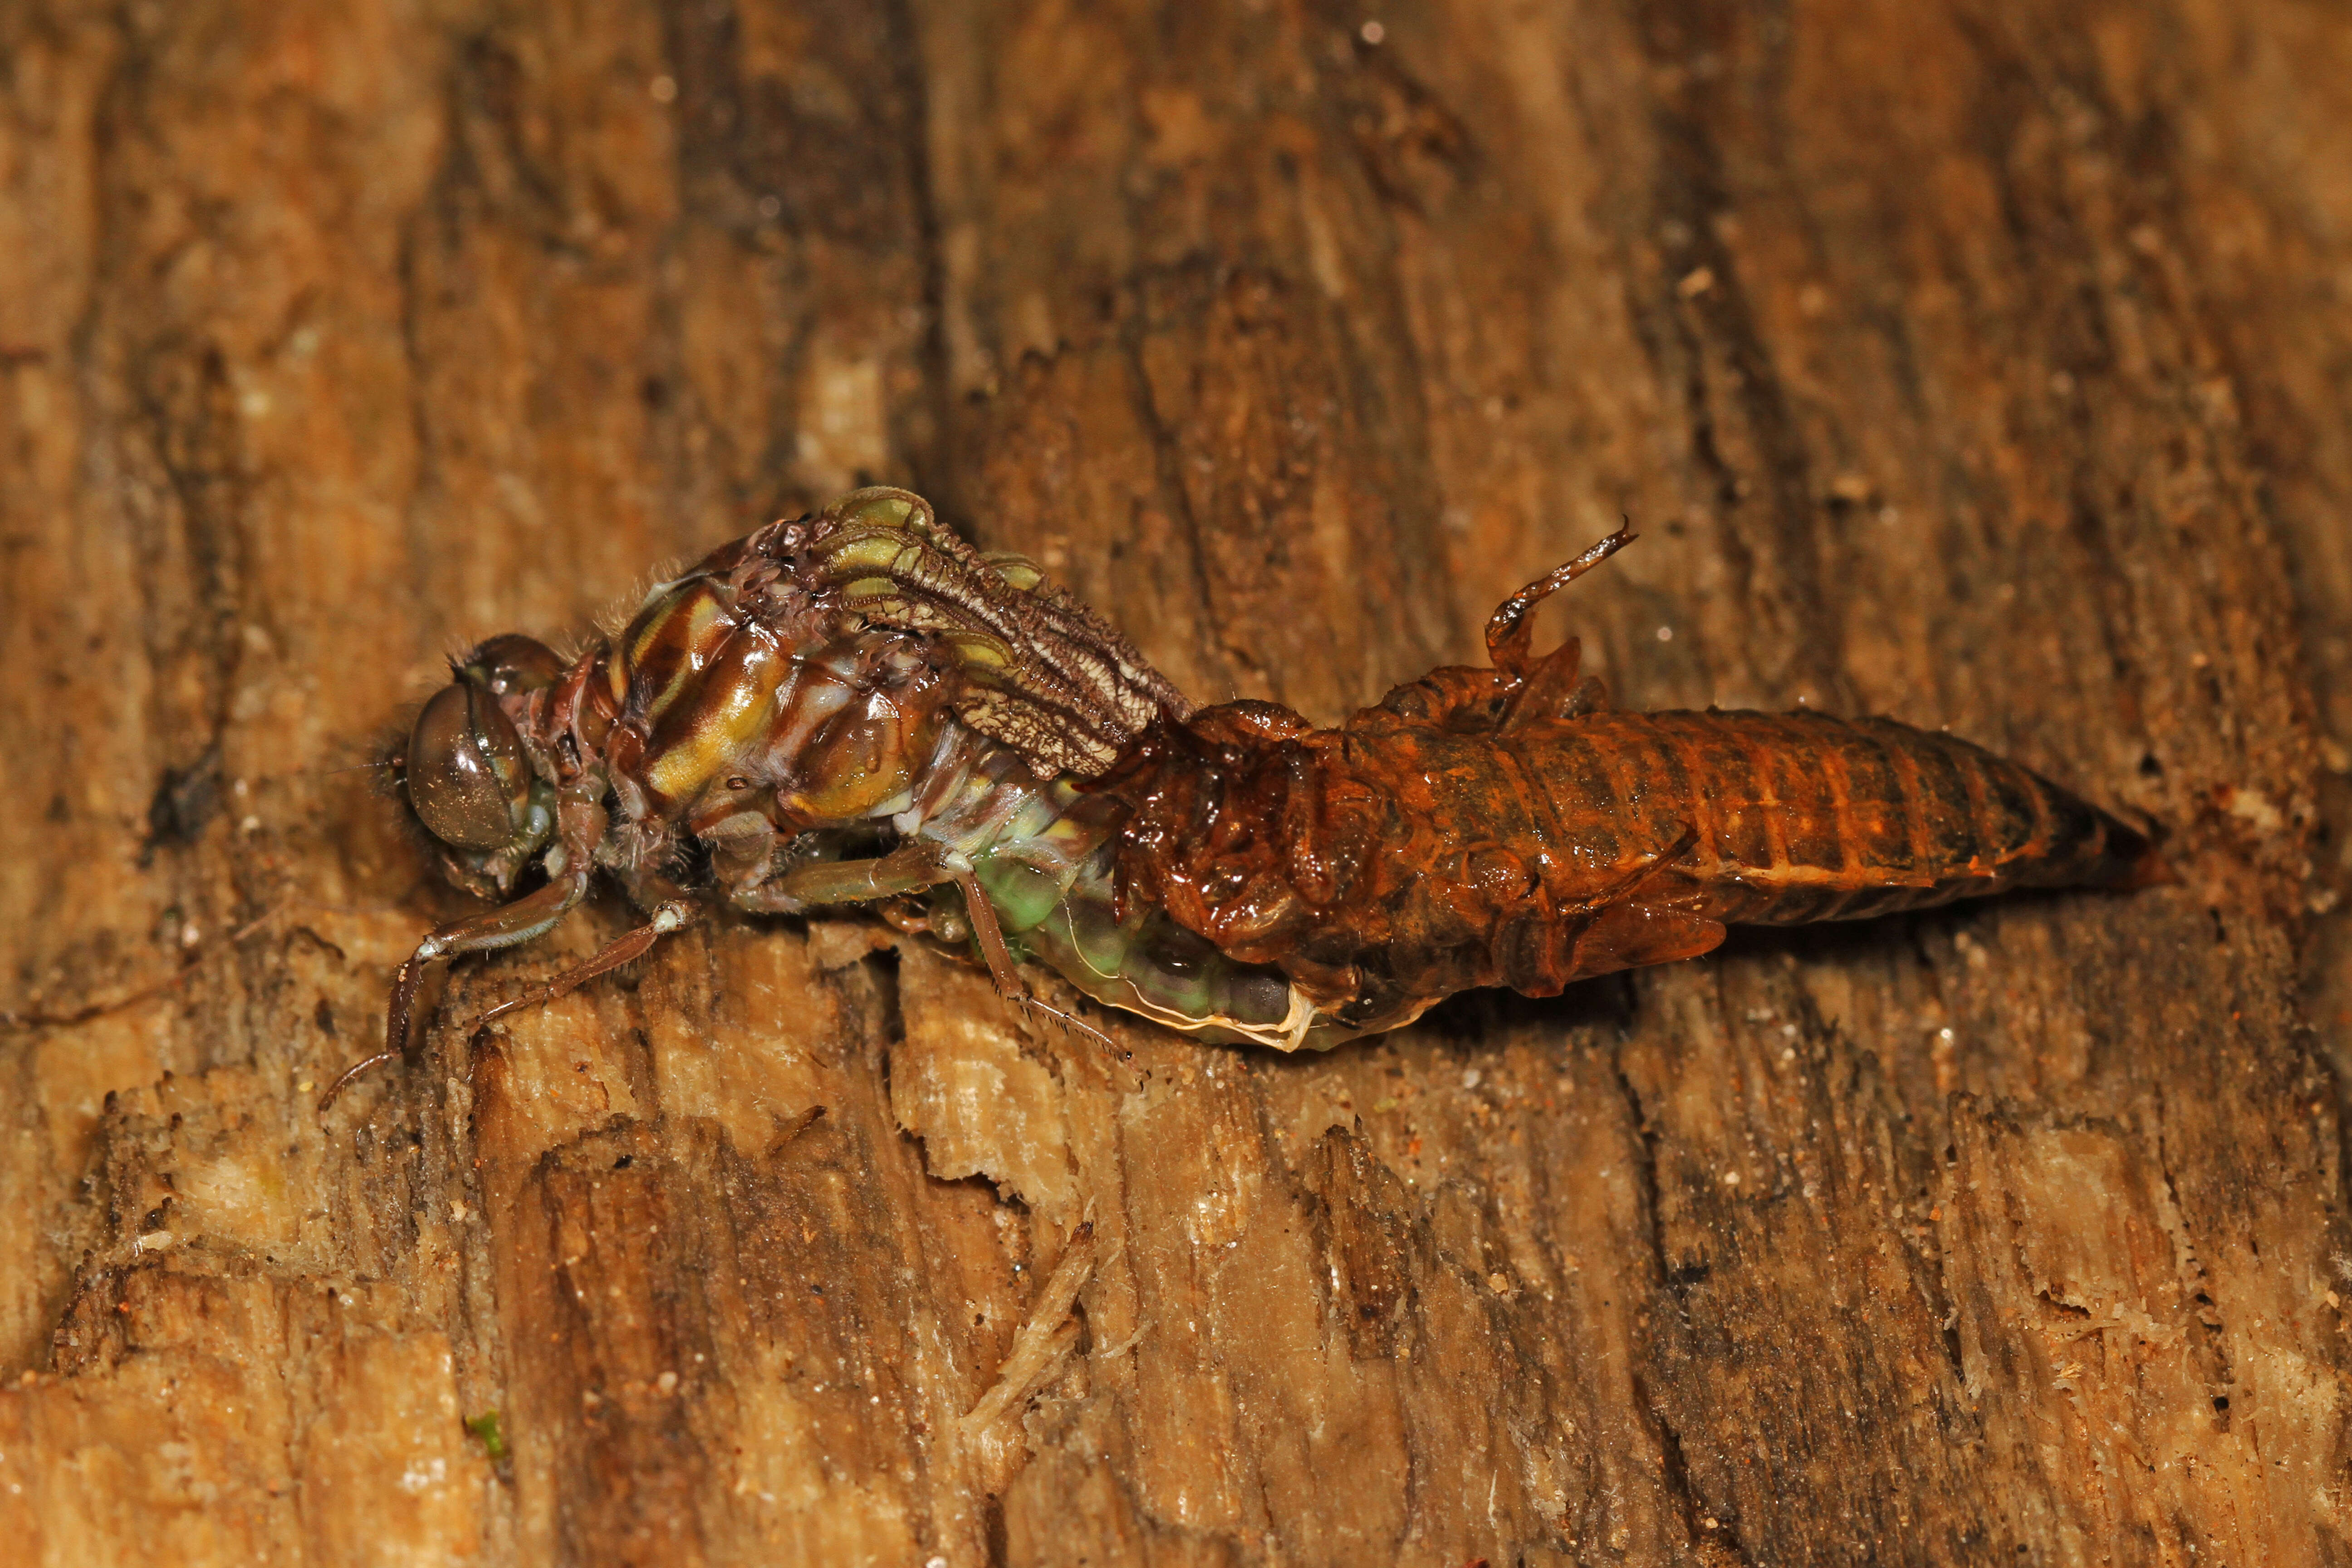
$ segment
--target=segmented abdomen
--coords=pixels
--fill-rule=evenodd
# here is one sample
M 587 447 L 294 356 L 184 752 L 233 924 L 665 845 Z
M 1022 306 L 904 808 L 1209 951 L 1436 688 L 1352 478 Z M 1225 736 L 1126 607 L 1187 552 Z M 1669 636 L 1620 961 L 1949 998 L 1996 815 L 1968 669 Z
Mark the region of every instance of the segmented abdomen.
M 1565 847 L 1586 863 L 1631 870 L 1685 834 L 1693 840 L 1639 894 L 1728 923 L 1788 923 L 1864 917 L 2016 888 L 2116 884 L 2128 879 L 2147 851 L 2146 839 L 2119 822 L 2019 764 L 1954 737 L 1881 719 L 1846 721 L 1811 713 L 1681 712 L 1601 714 L 1530 727 L 1496 742 L 1541 784 L 1562 826 Z
M 1120 886 L 1241 963 L 1278 965 L 1331 1021 L 1358 1030 L 1392 1027 L 1454 991 L 1493 984 L 1542 996 L 1591 974 L 1696 955 L 1720 942 L 1726 924 L 1859 917 L 2025 886 L 2125 885 L 2140 877 L 2147 847 L 2139 834 L 2027 770 L 1957 739 L 1887 721 L 1729 712 L 1604 713 L 1500 725 L 1471 680 L 1419 685 L 1329 731 L 1268 704 L 1231 704 L 1153 732 L 1099 788 L 1129 807 L 1118 846 Z

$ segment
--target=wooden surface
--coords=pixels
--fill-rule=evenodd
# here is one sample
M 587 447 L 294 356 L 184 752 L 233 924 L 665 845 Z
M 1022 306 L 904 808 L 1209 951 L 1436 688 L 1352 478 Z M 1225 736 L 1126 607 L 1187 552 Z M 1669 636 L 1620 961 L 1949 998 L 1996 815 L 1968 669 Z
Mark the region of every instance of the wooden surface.
M 0 1005 L 60 1020 L 0 1033 L 0 1539 L 20 1563 L 2294 1563 L 2348 1561 L 2342 1112 L 2352 957 L 2343 914 L 2352 683 L 2352 17 L 2297 0 L 1561 4 L 1203 5 L 384 0 L 16 1 L 0 20 Z M 608 899 L 553 943 L 456 972 L 419 1056 L 314 1119 L 315 1086 L 371 1045 L 391 968 L 424 926 L 463 908 L 356 772 L 460 638 L 580 626 L 656 565 L 868 479 L 916 485 L 985 546 L 1031 551 L 1201 698 L 1274 695 L 1327 721 L 1475 640 L 1492 601 L 1631 513 L 1643 539 L 1550 611 L 1630 706 L 1809 704 L 1950 726 L 2164 828 L 2180 883 L 2128 899 L 2049 896 L 1767 939 L 1546 1002 L 1466 997 L 1378 1046 L 1288 1061 L 1120 1026 L 1129 1062 L 1009 1026 L 975 973 L 843 923 L 721 921 L 641 967 L 468 1043 L 456 1023 L 621 928 Z M 503 1457 L 461 1424 L 496 1412 Z

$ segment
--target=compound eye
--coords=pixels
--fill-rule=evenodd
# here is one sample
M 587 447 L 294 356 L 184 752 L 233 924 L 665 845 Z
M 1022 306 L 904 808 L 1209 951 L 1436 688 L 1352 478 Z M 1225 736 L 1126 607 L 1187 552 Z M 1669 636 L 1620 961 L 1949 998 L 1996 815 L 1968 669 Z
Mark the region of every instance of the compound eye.
M 509 695 L 546 689 L 558 683 L 564 672 L 563 662 L 548 647 L 535 639 L 517 634 L 504 634 L 491 638 L 473 649 L 462 663 L 463 676 L 496 695 Z
M 517 839 L 531 782 L 515 730 L 490 694 L 463 681 L 445 688 L 425 706 L 411 733 L 404 777 L 410 802 L 427 829 L 437 838 L 456 848 L 490 853 Z

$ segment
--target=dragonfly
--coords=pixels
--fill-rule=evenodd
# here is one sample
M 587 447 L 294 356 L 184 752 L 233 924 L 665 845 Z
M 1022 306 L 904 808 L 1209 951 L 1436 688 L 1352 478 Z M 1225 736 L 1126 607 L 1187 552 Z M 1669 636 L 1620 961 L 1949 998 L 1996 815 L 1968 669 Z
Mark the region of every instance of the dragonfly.
M 493 906 L 426 933 L 394 977 L 383 1048 L 336 1080 L 321 1109 L 358 1073 L 403 1055 L 428 968 L 545 936 L 607 877 L 646 918 L 589 959 L 476 1022 L 543 1001 L 628 963 L 715 907 L 767 916 L 870 904 L 901 930 L 975 952 L 1008 1004 L 1101 1035 L 1025 984 L 1023 964 L 1044 964 L 1097 1003 L 1213 1042 L 1315 1050 L 1405 1026 L 1455 992 L 1496 985 L 1542 998 L 1588 977 L 1706 955 L 1736 926 L 1857 919 L 2025 888 L 2135 888 L 2163 878 L 2148 836 L 2021 764 L 1942 731 L 1811 712 L 1622 711 L 1581 668 L 1576 638 L 1538 657 L 1530 612 L 1634 539 L 1623 527 L 1503 602 L 1485 626 L 1486 666 L 1438 668 L 1329 729 L 1265 700 L 1196 706 L 1105 622 L 1020 555 L 974 550 L 911 490 L 875 486 L 732 541 L 651 590 L 626 626 L 567 658 L 522 634 L 495 636 L 451 662 L 451 679 L 423 705 L 392 767 L 448 879 Z

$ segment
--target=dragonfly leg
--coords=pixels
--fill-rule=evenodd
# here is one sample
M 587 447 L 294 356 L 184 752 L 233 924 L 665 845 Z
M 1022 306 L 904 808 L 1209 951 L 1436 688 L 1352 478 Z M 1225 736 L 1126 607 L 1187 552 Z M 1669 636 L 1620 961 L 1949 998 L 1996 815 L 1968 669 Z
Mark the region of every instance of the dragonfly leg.
M 1109 1037 L 1082 1020 L 1031 994 L 1023 983 L 992 908 L 971 871 L 959 871 L 953 879 L 964 895 L 973 930 L 999 995 L 1008 1005 L 1049 1017 L 1094 1039 L 1107 1051 L 1118 1049 Z
M 870 901 L 929 888 L 950 879 L 952 874 L 934 846 L 918 841 L 908 843 L 886 855 L 867 859 L 807 862 L 762 883 L 747 895 L 772 912 L 795 912 L 812 906 Z
M 1116 1045 L 1099 1030 L 1031 994 L 1024 984 L 987 896 L 971 871 L 952 868 L 936 847 L 916 841 L 875 859 L 813 863 L 797 868 L 752 891 L 765 907 L 793 911 L 814 905 L 871 901 L 916 891 L 952 879 L 962 892 L 972 931 L 1000 997 L 1012 1006 L 1049 1017 L 1097 1041 L 1105 1049 L 1117 1050 Z
M 1486 627 L 1485 638 L 1493 668 L 1515 682 L 1525 681 L 1535 670 L 1531 648 L 1531 626 L 1527 618 L 1537 605 L 1632 542 L 1635 536 L 1627 525 L 1591 545 L 1570 561 L 1512 595 L 1496 609 Z
M 1610 886 L 1592 897 L 1583 907 L 1587 910 L 1598 910 L 1626 900 L 1652 878 L 1696 845 L 1698 833 L 1696 824 L 1685 824 L 1681 833 L 1668 847 L 1643 859 Z
M 681 899 L 657 906 L 650 921 L 613 941 L 584 963 L 556 976 L 525 994 L 486 1011 L 467 1025 L 467 1033 L 509 1014 L 551 1002 L 591 980 L 619 968 L 646 954 L 662 937 L 682 929 L 697 916 L 698 906 Z
M 584 789 L 569 794 L 558 808 L 563 840 L 545 858 L 551 879 L 544 887 L 515 902 L 436 929 L 423 940 L 399 970 L 388 1005 L 384 1048 L 346 1068 L 328 1088 L 317 1106 L 322 1115 L 348 1083 L 376 1067 L 398 1058 L 405 1050 L 417 994 L 427 964 L 467 953 L 498 950 L 528 942 L 551 930 L 584 897 L 593 870 L 592 851 L 604 834 L 606 814 Z

